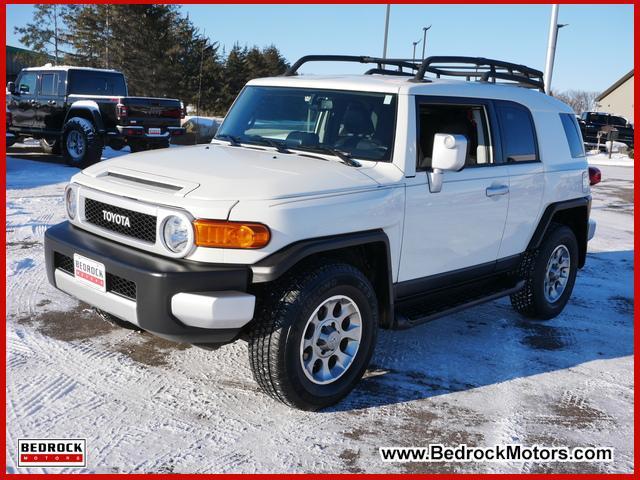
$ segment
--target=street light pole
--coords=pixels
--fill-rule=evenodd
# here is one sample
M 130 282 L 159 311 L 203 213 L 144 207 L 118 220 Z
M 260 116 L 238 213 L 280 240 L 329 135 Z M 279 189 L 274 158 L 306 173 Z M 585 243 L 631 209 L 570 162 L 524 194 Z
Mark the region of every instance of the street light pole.
M 556 46 L 559 28 L 566 26 L 566 24 L 558 24 L 558 18 L 559 4 L 553 4 L 551 13 L 549 30 L 547 54 L 545 68 L 545 93 L 550 94 L 551 92 L 551 84 L 553 72 Z
M 431 25 L 427 26 L 429 27 L 423 27 L 423 39 L 422 56 L 422 60 L 423 62 L 425 57 L 426 43 L 426 39 L 427 31 L 433 26 Z
M 390 4 L 387 4 L 386 8 L 385 25 L 384 33 L 383 50 L 383 59 L 387 59 L 388 34 L 389 27 L 390 11 Z

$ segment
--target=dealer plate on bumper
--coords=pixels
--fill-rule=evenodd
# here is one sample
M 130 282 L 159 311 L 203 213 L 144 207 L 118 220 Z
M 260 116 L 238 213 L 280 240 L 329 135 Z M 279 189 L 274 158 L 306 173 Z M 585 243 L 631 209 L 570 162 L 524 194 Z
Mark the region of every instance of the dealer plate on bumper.
M 106 293 L 106 270 L 104 264 L 85 257 L 78 254 L 74 254 L 74 276 L 77 281 L 90 287 Z

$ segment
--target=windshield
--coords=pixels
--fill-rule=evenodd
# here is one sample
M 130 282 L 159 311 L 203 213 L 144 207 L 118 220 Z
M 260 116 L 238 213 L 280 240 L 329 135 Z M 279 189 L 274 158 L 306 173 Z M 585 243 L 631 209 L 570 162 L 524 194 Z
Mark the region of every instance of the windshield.
M 115 72 L 106 72 L 94 70 L 71 70 L 69 73 L 69 93 L 73 94 L 92 95 L 126 96 L 127 92 L 124 77 L 121 73 Z
M 231 137 L 242 143 L 272 144 L 276 142 L 287 148 L 321 152 L 325 149 L 337 150 L 359 159 L 381 161 L 391 161 L 397 104 L 396 95 L 392 94 L 293 88 L 248 86 L 244 89 L 229 112 L 216 137 L 222 140 Z

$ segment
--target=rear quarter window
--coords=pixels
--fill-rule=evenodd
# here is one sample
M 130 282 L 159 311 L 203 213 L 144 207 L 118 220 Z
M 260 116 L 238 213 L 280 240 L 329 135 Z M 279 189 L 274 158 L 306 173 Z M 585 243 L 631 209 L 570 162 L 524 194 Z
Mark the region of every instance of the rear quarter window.
M 501 102 L 497 105 L 497 109 L 502 137 L 504 157 L 509 163 L 532 162 L 539 160 L 537 146 L 536 134 L 532 118 L 529 110 L 519 104 L 513 103 Z
M 559 114 L 564 130 L 572 157 L 577 158 L 585 156 L 584 146 L 580 130 L 574 115 L 566 113 Z

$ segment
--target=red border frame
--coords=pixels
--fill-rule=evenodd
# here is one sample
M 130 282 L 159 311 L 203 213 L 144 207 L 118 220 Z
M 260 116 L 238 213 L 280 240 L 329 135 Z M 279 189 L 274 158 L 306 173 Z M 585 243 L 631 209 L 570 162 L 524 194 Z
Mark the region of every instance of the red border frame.
M 406 0 L 388 2 L 376 0 L 366 2 L 356 0 L 351 3 L 372 4 L 421 4 L 425 3 L 464 4 L 476 3 L 481 4 L 550 4 L 542 1 L 497 1 L 483 2 L 479 1 L 451 0 L 447 2 L 438 2 L 428 1 L 422 2 Z M 466 474 L 339 474 L 343 477 L 366 477 L 383 479 L 424 479 L 436 477 L 442 479 L 464 476 Z M 640 306 L 637 301 L 634 301 L 634 427 L 638 419 L 637 374 L 640 368 L 635 352 L 638 352 L 640 345 L 639 337 L 637 333 L 637 319 Z M 175 4 L 227 4 L 232 3 L 248 5 L 253 4 L 301 4 L 308 3 L 339 4 L 346 3 L 336 0 L 326 0 L 322 2 L 298 1 L 278 1 L 258 0 L 249 2 L 225 1 L 208 2 L 195 0 L 185 0 Z M 588 0 L 567 0 L 559 3 L 564 4 L 634 4 L 634 43 L 637 47 L 640 43 L 638 31 L 635 27 L 640 13 L 636 0 L 618 0 L 607 2 Z M 638 296 L 640 289 L 638 285 L 638 249 L 640 245 L 640 239 L 635 233 L 640 223 L 638 216 L 634 215 L 634 299 Z M 153 475 L 167 478 L 216 476 L 216 478 L 232 478 L 243 477 L 250 474 L 148 474 L 137 474 L 147 476 Z M 6 378 L 7 374 L 6 363 L 6 328 L 0 330 L 0 339 L 2 346 L 2 357 L 5 358 L 2 397 L 5 408 L 2 415 L 6 426 Z M 637 452 L 640 439 L 634 435 L 634 473 L 605 475 L 609 478 L 635 478 L 638 470 L 638 461 Z M 529 474 L 534 477 L 572 478 L 586 478 L 593 479 L 605 476 L 601 474 Z M 6 135 L 0 137 L 0 146 L 2 153 L 0 164 L 5 172 L 0 181 L 0 183 L 6 192 Z M 65 1 L 55 2 L 44 1 L 40 3 L 126 3 L 159 3 L 146 0 L 112 1 L 86 0 L 82 2 Z M 6 45 L 6 3 L 1 3 L 0 8 L 1 31 Z M 336 474 L 290 474 L 300 478 L 308 479 L 326 477 Z M 5 295 L 0 299 L 0 303 L 6 313 L 6 276 L 1 280 Z M 3 74 L 6 78 L 6 47 L 0 54 Z M 517 474 L 469 474 L 482 477 L 510 477 Z M 283 474 L 257 474 L 258 477 L 273 479 L 280 478 Z M 634 71 L 640 57 L 640 51 L 636 46 L 634 54 Z M 101 474 L 93 473 L 87 475 L 105 478 L 125 474 Z M 634 168 L 634 183 L 640 181 L 640 168 Z M 634 124 L 638 125 L 640 117 L 639 109 L 634 110 Z M 2 431 L 2 444 L 6 447 L 7 428 Z M 33 2 L 23 0 L 7 2 L 11 4 L 29 4 Z M 6 272 L 6 254 L 1 261 L 2 271 Z M 2 460 L 3 472 L 7 470 L 6 453 Z M 637 99 L 640 88 L 636 82 L 633 93 Z M 639 202 L 634 190 L 634 211 L 637 207 Z M 2 238 L 2 245 L 6 251 L 6 234 Z M 6 207 L 1 213 L 6 226 Z M 638 130 L 635 129 L 635 144 L 638 139 Z M 42 474 L 32 474 L 33 477 L 46 477 Z M 6 130 L 6 124 L 2 121 L 2 130 Z M 2 103 L 5 107 L 6 99 L 3 95 Z

